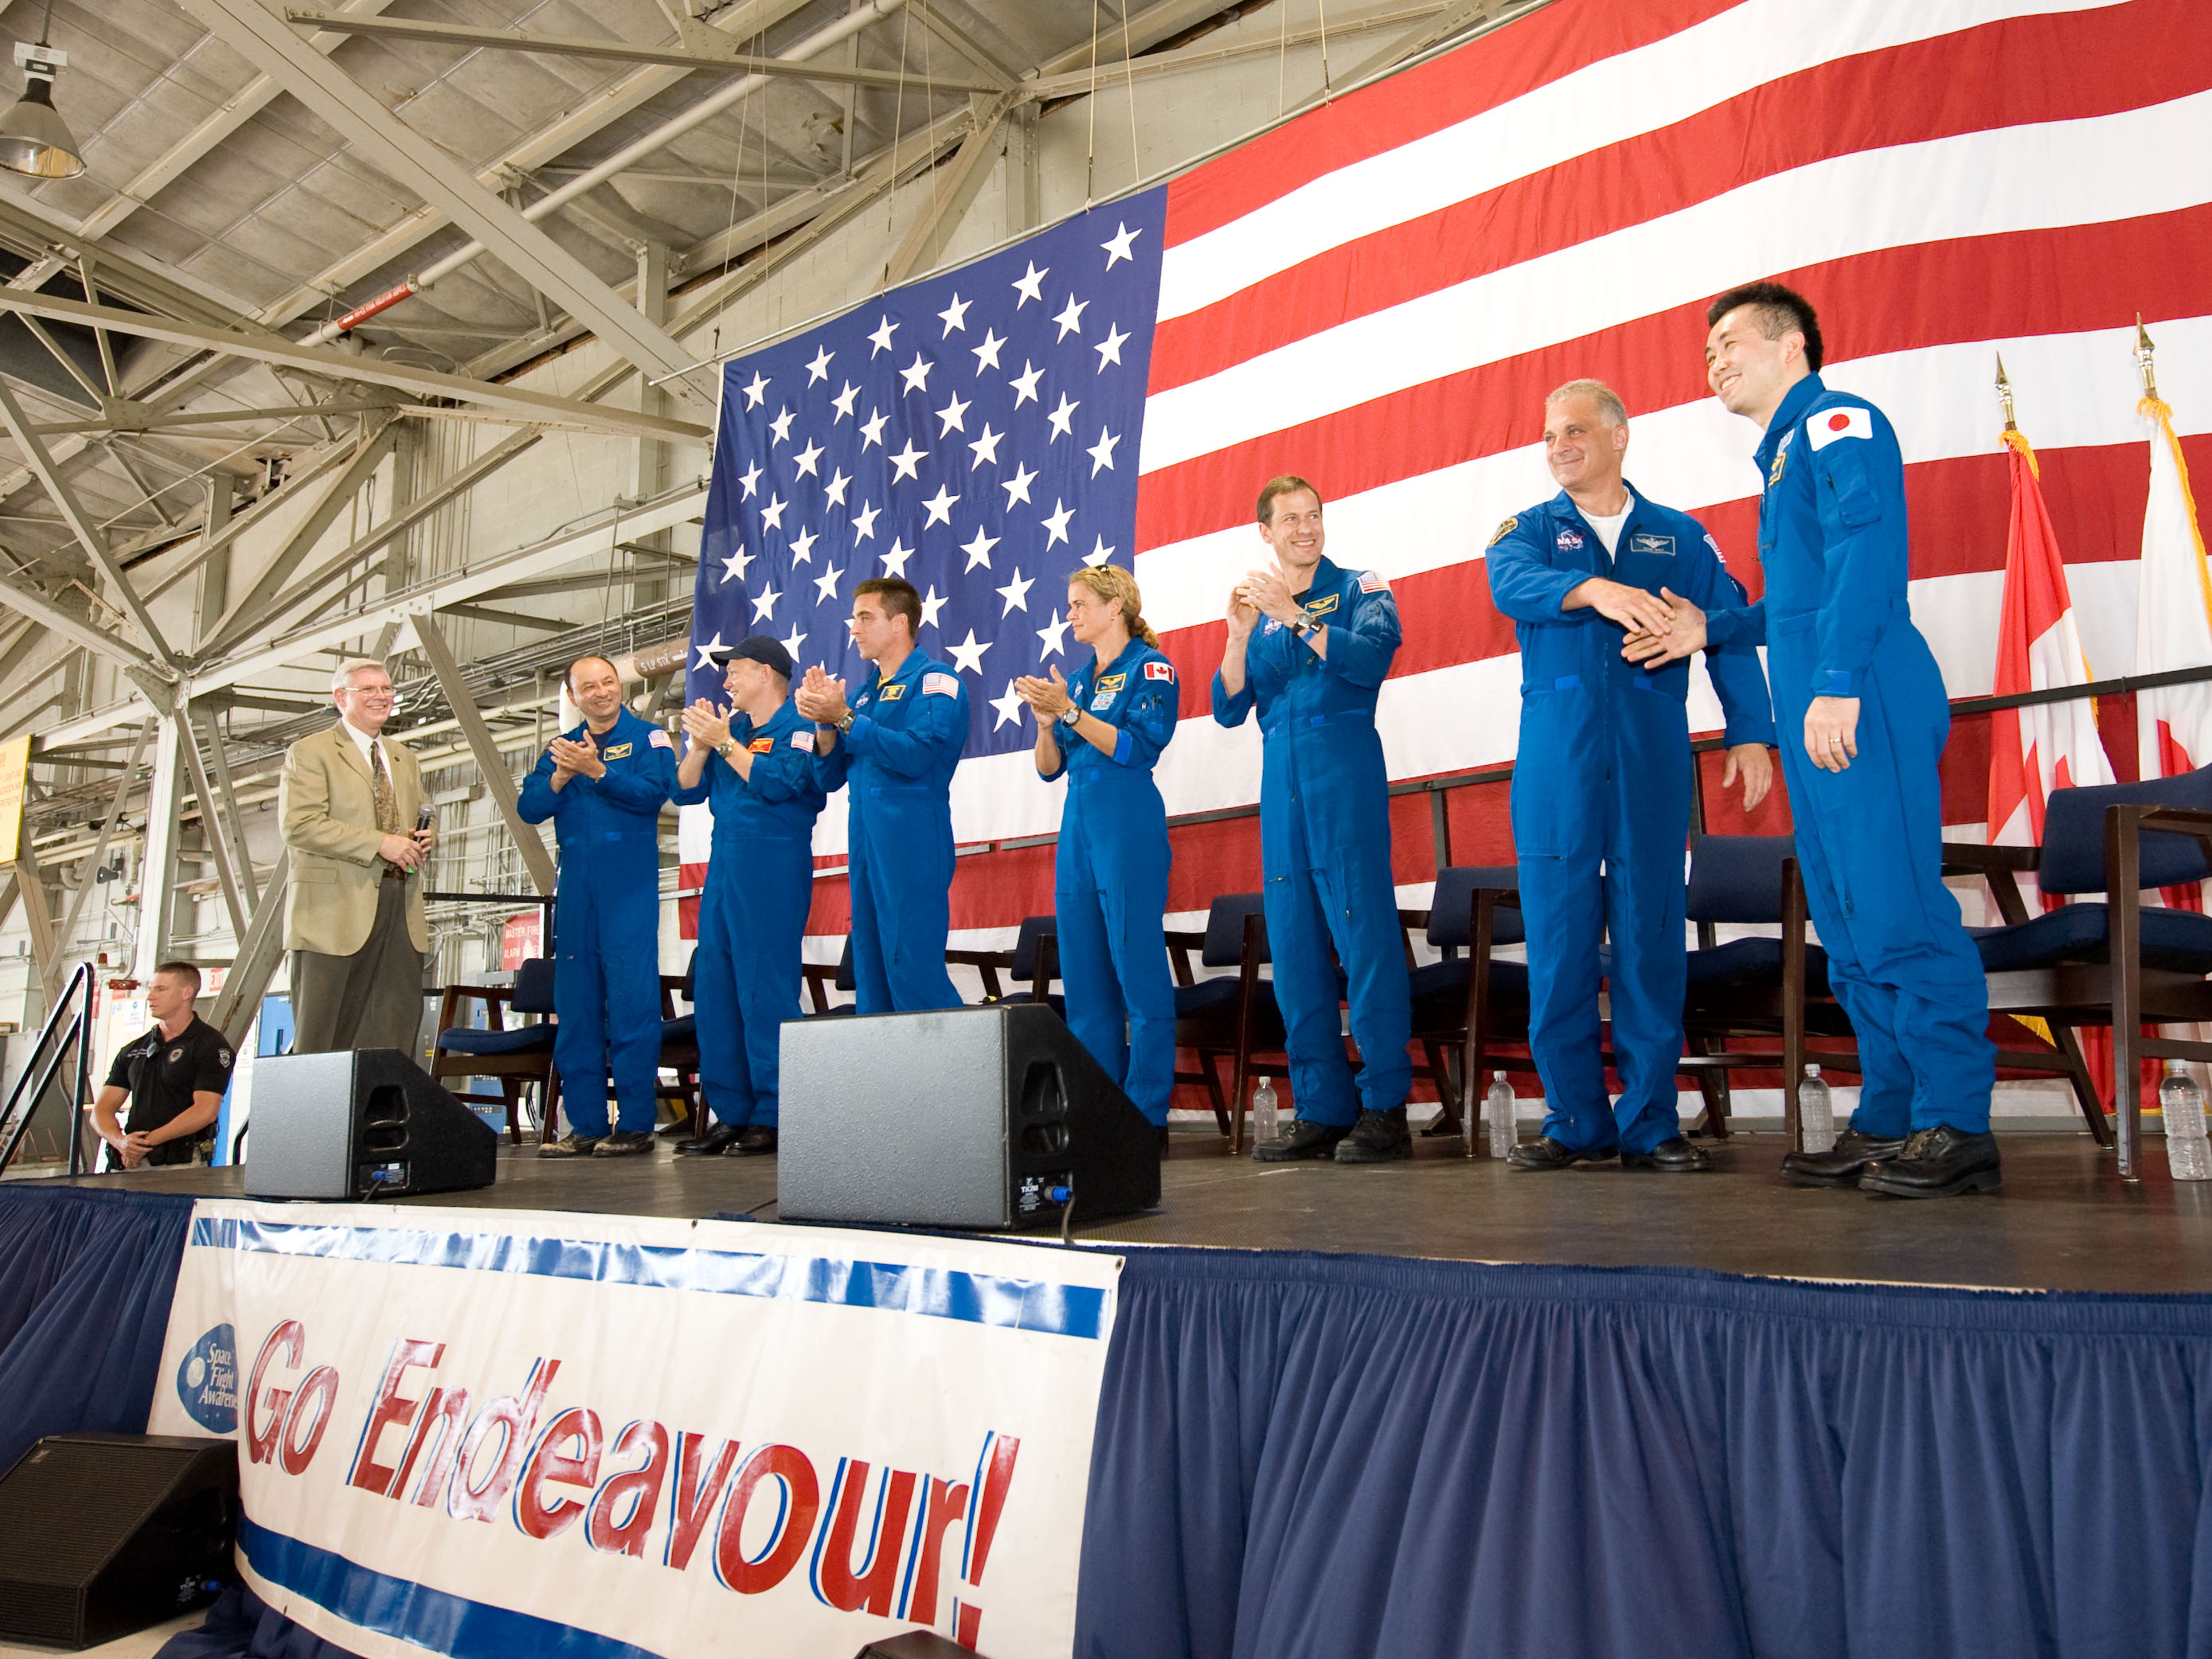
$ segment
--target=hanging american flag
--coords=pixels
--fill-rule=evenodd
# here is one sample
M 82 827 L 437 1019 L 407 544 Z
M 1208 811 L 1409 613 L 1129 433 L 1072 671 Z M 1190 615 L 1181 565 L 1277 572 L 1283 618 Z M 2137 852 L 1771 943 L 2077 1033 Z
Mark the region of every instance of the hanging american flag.
M 1258 484 L 1285 470 L 1311 477 L 1328 500 L 1331 557 L 1392 580 L 1407 632 L 1377 715 L 1393 778 L 1429 777 L 1511 759 L 1519 675 L 1511 629 L 1490 605 L 1480 552 L 1502 518 L 1554 492 L 1537 446 L 1544 393 L 1581 374 L 1613 383 L 1633 414 L 1629 478 L 1656 499 L 1698 513 L 1755 594 L 1756 432 L 1717 408 L 1703 383 L 1704 303 L 1735 282 L 1771 275 L 1803 289 L 1823 312 L 1831 384 L 1879 403 L 1899 428 L 1909 469 L 1914 612 L 1958 697 L 1991 690 L 2010 487 L 1986 392 L 2001 349 L 2035 431 L 2085 650 L 2105 674 L 2130 672 L 2145 489 L 2131 345 L 2138 312 L 2160 341 L 2161 385 L 2191 421 L 2212 419 L 2212 40 L 2196 0 L 1931 0 L 1908 6 L 1773 0 L 1559 0 L 1453 52 L 1330 104 L 1127 203 L 1116 203 L 987 261 L 1002 306 L 1009 272 L 1054 266 L 1044 297 L 1013 314 L 1025 327 L 1067 302 L 1066 237 L 1103 281 L 1100 246 L 1121 222 L 1146 227 L 1114 275 L 1158 287 L 1148 316 L 1115 314 L 1125 362 L 1149 362 L 1145 398 L 1117 425 L 1112 471 L 1091 471 L 1091 428 L 1047 442 L 1053 459 L 1080 465 L 997 521 L 926 522 L 909 573 L 947 600 L 924 645 L 988 644 L 969 683 L 979 729 L 955 791 L 963 839 L 1050 833 L 1060 809 L 994 709 L 1006 667 L 1048 618 L 1005 612 L 1003 553 L 970 570 L 957 546 L 975 533 L 1037 543 L 1036 507 L 1070 509 L 1069 543 L 1038 548 L 1030 604 L 1101 538 L 1122 560 L 1133 456 L 1135 574 L 1183 685 L 1183 723 L 1158 774 L 1172 813 L 1256 801 L 1260 743 L 1204 717 L 1226 590 L 1261 552 L 1250 522 Z M 899 394 L 915 420 L 975 362 L 934 313 L 989 289 L 977 265 L 862 307 L 827 328 L 732 366 L 733 389 L 769 374 L 762 406 L 725 423 L 726 535 L 742 538 L 744 444 L 796 393 L 840 391 L 883 316 L 902 324 L 878 366 L 939 357 L 925 392 Z M 994 931 L 1051 906 L 1048 858 L 1020 850 L 963 860 L 954 891 L 955 928 Z M 1173 909 L 1258 884 L 1257 830 L 1245 819 L 1176 830 Z M 1962 724 L 1947 761 L 1948 821 L 1976 824 L 1986 813 L 1987 726 Z M 1455 858 L 1510 858 L 1498 789 L 1454 793 Z M 932 410 L 917 440 L 966 514 L 978 471 Z M 1395 825 L 1399 880 L 1418 885 L 1433 872 L 1426 802 L 1408 796 Z M 2179 434 L 2200 476 L 2212 476 L 2201 423 Z M 779 577 L 774 632 L 800 629 Z M 1699 684 L 1692 726 L 1717 727 L 1718 711 Z M 823 346 L 842 355 L 811 387 L 805 365 Z M 842 812 L 830 811 L 817 849 L 842 847 Z M 1082 314 L 1085 357 L 1100 339 L 1097 302 Z M 703 618 L 720 568 L 710 556 L 699 580 Z M 837 907 L 817 903 L 815 932 L 842 931 Z
M 1012 683 L 1069 662 L 1063 610 L 1068 574 L 1086 563 L 1132 562 L 1138 452 L 1160 259 L 1161 191 L 1080 216 L 944 278 L 902 289 L 816 330 L 733 363 L 727 370 L 695 607 L 691 696 L 718 695 L 722 677 L 708 653 L 756 632 L 776 635 L 801 667 L 818 664 L 857 686 L 865 668 L 847 637 L 854 586 L 868 576 L 902 576 L 923 593 L 920 647 L 969 678 L 971 757 L 1029 750 L 1036 736 Z

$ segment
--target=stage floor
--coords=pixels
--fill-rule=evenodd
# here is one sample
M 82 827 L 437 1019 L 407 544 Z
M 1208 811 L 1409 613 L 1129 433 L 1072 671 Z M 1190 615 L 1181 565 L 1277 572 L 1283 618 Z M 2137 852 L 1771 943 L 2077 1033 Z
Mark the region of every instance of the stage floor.
M 2148 1143 L 2144 1181 L 2129 1188 L 2085 1134 L 2041 1133 L 2004 1136 L 2005 1186 L 2002 1194 L 1918 1203 L 1784 1186 L 1775 1176 L 1784 1146 L 1778 1134 L 1740 1134 L 1715 1148 L 1716 1170 L 1701 1176 L 1673 1176 L 1589 1164 L 1553 1175 L 1516 1172 L 1491 1159 L 1464 1160 L 1456 1139 L 1421 1140 L 1412 1162 L 1374 1167 L 1262 1164 L 1230 1157 L 1211 1130 L 1176 1130 L 1164 1169 L 1161 1207 L 1147 1214 L 1075 1228 L 1086 1242 L 1356 1253 L 1502 1262 L 1703 1267 L 1740 1274 L 2140 1294 L 2212 1291 L 2212 1184 L 2176 1184 L 2166 1177 L 2160 1142 Z M 680 1159 L 660 1149 L 650 1159 L 550 1161 L 526 1147 L 502 1157 L 498 1182 L 490 1189 L 395 1202 L 696 1218 L 748 1212 L 775 1219 L 774 1159 Z M 86 1178 L 104 1187 L 242 1197 L 240 1171 L 194 1169 Z

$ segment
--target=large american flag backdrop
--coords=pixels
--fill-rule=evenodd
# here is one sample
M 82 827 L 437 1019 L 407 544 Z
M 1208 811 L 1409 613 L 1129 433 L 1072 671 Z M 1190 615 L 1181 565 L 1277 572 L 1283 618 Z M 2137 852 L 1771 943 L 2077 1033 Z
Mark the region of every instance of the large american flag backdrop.
M 1285 470 L 1310 476 L 1327 496 L 1331 556 L 1392 580 L 1407 634 L 1379 713 L 1393 779 L 1437 778 L 1512 760 L 1519 672 L 1512 629 L 1489 603 L 1481 550 L 1503 517 L 1553 492 L 1537 445 L 1545 392 L 1582 374 L 1610 381 L 1632 410 L 1631 482 L 1704 520 L 1755 595 L 1756 432 L 1713 404 L 1702 381 L 1703 305 L 1733 283 L 1774 275 L 1821 307 L 1832 383 L 1877 401 L 1898 427 L 1909 466 L 1915 611 L 1957 698 L 1990 691 L 2008 510 L 1994 380 L 2001 351 L 2043 473 L 2094 672 L 2130 671 L 2147 463 L 2131 348 L 2139 313 L 2158 343 L 2160 381 L 2203 491 L 2212 459 L 2212 37 L 2196 0 L 1561 0 L 1459 50 L 1308 114 L 1163 186 L 1098 208 L 951 274 L 900 289 L 728 366 L 693 627 L 700 647 L 763 629 L 797 644 L 797 658 L 857 676 L 842 628 L 854 580 L 896 569 L 931 599 L 921 644 L 967 677 L 974 724 L 954 793 L 957 836 L 979 845 L 1051 834 L 1061 805 L 1026 757 L 1035 730 L 1007 696 L 1013 676 L 1073 661 L 1055 621 L 1068 572 L 1086 558 L 1133 562 L 1148 614 L 1181 671 L 1184 720 L 1158 771 L 1172 814 L 1249 805 L 1259 793 L 1257 731 L 1218 729 L 1205 711 L 1227 590 L 1261 551 L 1251 522 L 1257 485 Z M 954 926 L 979 942 L 1051 906 L 1049 845 L 963 858 L 954 890 Z M 1258 885 L 1256 823 L 1237 817 L 1177 827 L 1171 910 Z M 1502 787 L 1453 789 L 1447 816 L 1455 862 L 1510 859 Z M 1986 720 L 1961 722 L 1946 759 L 1947 818 L 1979 824 L 1987 774 Z M 814 936 L 846 931 L 842 799 L 821 819 Z M 1435 871 L 1429 798 L 1396 799 L 1396 876 L 1416 890 Z M 2105 700 L 2107 745 L 2123 778 L 2135 765 L 2126 699 Z M 702 820 L 686 824 L 687 885 L 702 872 Z M 720 678 L 695 653 L 689 694 L 713 695 Z M 1720 724 L 1701 685 L 1692 726 Z M 1780 799 L 1755 827 L 1786 827 Z

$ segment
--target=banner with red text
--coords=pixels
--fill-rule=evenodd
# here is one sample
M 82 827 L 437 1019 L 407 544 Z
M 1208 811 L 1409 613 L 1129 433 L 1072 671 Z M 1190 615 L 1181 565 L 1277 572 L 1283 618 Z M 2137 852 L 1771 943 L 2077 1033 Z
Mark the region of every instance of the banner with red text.
M 234 1436 L 240 1447 L 240 1571 L 264 1601 L 318 1634 L 370 1659 L 549 1655 L 568 1659 L 659 1659 L 704 1652 L 844 1654 L 905 1628 L 932 1627 L 988 1655 L 1068 1655 L 1092 1435 L 1118 1284 L 1119 1258 L 1018 1244 L 757 1224 L 529 1212 L 213 1201 L 198 1205 L 178 1283 L 150 1431 Z

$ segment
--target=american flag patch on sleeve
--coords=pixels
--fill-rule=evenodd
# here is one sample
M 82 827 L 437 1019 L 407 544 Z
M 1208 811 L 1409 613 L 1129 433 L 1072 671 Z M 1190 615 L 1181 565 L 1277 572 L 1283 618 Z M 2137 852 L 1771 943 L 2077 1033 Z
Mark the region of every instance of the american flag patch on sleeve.
M 1369 571 L 1362 574 L 1359 579 L 1359 588 L 1364 593 L 1386 592 L 1389 591 L 1388 581 L 1379 572 Z
M 793 748 L 811 753 L 814 748 L 813 734 L 810 732 L 800 729 L 791 733 L 790 744 Z
M 657 728 L 653 732 L 650 740 L 650 747 L 672 750 L 673 746 L 671 738 L 665 731 Z
M 925 694 L 957 695 L 960 688 L 956 675 L 938 671 L 925 676 L 921 684 Z

